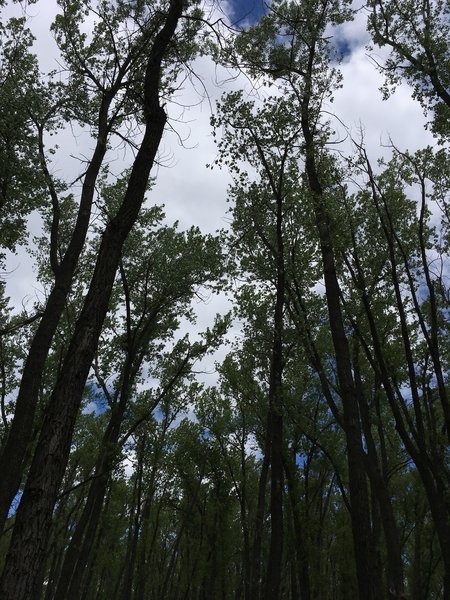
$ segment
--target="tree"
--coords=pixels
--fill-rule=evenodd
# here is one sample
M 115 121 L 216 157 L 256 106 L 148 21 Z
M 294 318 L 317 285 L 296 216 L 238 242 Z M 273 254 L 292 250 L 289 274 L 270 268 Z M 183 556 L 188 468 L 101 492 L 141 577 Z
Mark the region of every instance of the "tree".
M 175 345 L 170 357 L 161 358 L 161 354 L 175 333 L 182 315 L 189 316 L 192 297 L 198 288 L 220 277 L 221 265 L 219 238 L 203 237 L 196 228 L 184 233 L 161 225 L 161 211 L 154 208 L 142 211 L 124 247 L 119 267 L 121 279 L 116 284 L 109 307 L 108 323 L 104 326 L 94 365 L 96 384 L 107 401 L 109 418 L 100 445 L 95 468 L 82 514 L 74 530 L 64 561 L 58 585 L 55 589 L 55 599 L 62 595 L 78 597 L 83 575 L 92 551 L 92 540 L 96 534 L 111 473 L 124 445 L 132 434 L 144 425 L 167 395 L 174 398 L 174 391 L 189 374 L 194 362 L 198 360 L 218 342 L 213 331 L 204 343 L 189 343 L 185 338 Z M 136 388 L 145 384 L 144 371 L 160 380 L 159 390 L 139 391 L 144 416 L 139 417 L 133 422 L 126 416 L 137 393 Z M 124 320 L 117 316 L 122 313 L 126 315 Z M 218 332 L 224 323 L 217 323 Z
M 329 95 L 336 84 L 336 72 L 328 67 L 330 51 L 324 32 L 328 25 L 341 22 L 349 17 L 345 3 L 333 2 L 305 2 L 300 5 L 286 2 L 279 2 L 272 6 L 270 14 L 262 19 L 261 23 L 241 35 L 237 42 L 238 52 L 253 73 L 263 77 L 267 75 L 280 82 L 279 86 L 290 99 L 291 109 L 295 106 L 294 114 L 298 115 L 297 123 L 301 136 L 306 176 L 310 192 L 320 246 L 330 327 L 333 341 L 338 378 L 343 406 L 343 420 L 347 443 L 355 554 L 360 598 L 372 598 L 377 580 L 371 575 L 370 560 L 370 515 L 357 394 L 353 377 L 349 346 L 343 318 L 333 239 L 331 233 L 331 217 L 327 203 L 329 192 L 336 183 L 326 172 L 327 158 L 323 148 L 329 134 L 327 126 L 323 127 L 320 121 L 320 115 L 323 98 Z
M 32 112 L 41 108 L 42 100 L 38 92 L 39 78 L 37 61 L 30 49 L 34 40 L 26 24 L 25 18 L 11 18 L 0 25 L 0 97 L 3 108 L 2 116 L 0 120 L 0 229 L 1 251 L 0 257 L 4 259 L 4 250 L 14 251 L 18 242 L 23 242 L 26 237 L 25 221 L 30 212 L 43 205 L 45 182 L 39 163 L 39 140 L 33 125 Z
M 370 207 L 364 203 L 365 225 L 374 223 L 384 239 L 378 247 L 384 257 L 381 261 L 377 259 L 382 276 L 378 275 L 374 281 L 368 272 L 369 268 L 357 241 L 368 234 L 355 233 L 353 254 L 355 262 L 351 269 L 353 277 L 359 288 L 370 331 L 370 347 L 364 342 L 369 357 L 387 396 L 402 443 L 418 469 L 436 526 L 437 535 L 441 546 L 445 572 L 447 573 L 448 511 L 445 498 L 447 463 L 445 456 L 448 442 L 447 391 L 442 369 L 447 360 L 440 350 L 445 344 L 446 328 L 439 328 L 437 323 L 443 318 L 435 282 L 440 281 L 440 272 L 434 273 L 432 253 L 442 258 L 443 248 L 439 239 L 445 238 L 447 216 L 441 215 L 440 235 L 430 223 L 429 198 L 435 197 L 427 191 L 428 169 L 434 173 L 433 180 L 437 182 L 441 179 L 434 166 L 442 164 L 440 155 L 436 164 L 431 149 L 417 152 L 415 157 L 395 151 L 393 159 L 382 174 L 376 177 L 363 150 L 364 163 L 367 170 L 370 192 Z M 381 293 L 386 306 L 386 293 L 391 297 L 388 301 L 395 311 L 396 326 L 387 336 L 375 306 L 381 304 Z M 420 189 L 420 208 L 418 216 L 416 202 L 410 199 L 406 192 L 406 182 Z M 449 593 L 446 573 L 444 587 L 444 595 Z M 375 219 L 366 219 L 370 211 L 376 211 Z M 363 332 L 357 327 L 358 336 L 363 339 Z M 358 199 L 365 203 L 365 195 L 361 194 Z M 393 355 L 400 357 L 399 362 L 392 359 Z M 436 186 L 436 200 L 440 192 Z
M 449 8 L 447 0 L 431 1 L 427 0 L 419 4 L 412 1 L 402 2 L 395 0 L 371 0 L 368 4 L 369 13 L 368 28 L 375 44 L 382 47 L 387 46 L 392 52 L 384 65 L 379 65 L 381 70 L 386 76 L 385 94 L 403 78 L 411 85 L 415 96 L 420 102 L 425 110 L 433 111 L 432 128 L 435 133 L 445 139 L 450 133 L 448 128 L 450 104 L 449 88 L 450 84 L 450 59 L 447 41 L 450 28 L 448 13 Z
M 139 213 L 147 187 L 149 175 L 166 122 L 166 115 L 159 101 L 162 63 L 172 42 L 184 8 L 183 3 L 174 1 L 169 6 L 164 20 L 160 23 L 160 14 L 155 12 L 155 19 L 148 19 L 143 8 L 137 8 L 136 16 L 144 19 L 146 27 L 143 31 L 140 45 L 125 58 L 121 68 L 112 67 L 113 83 L 98 80 L 95 71 L 97 67 L 94 51 L 101 38 L 95 38 L 90 46 L 82 48 L 83 37 L 75 38 L 73 28 L 82 15 L 78 6 L 63 6 L 66 12 L 57 25 L 62 25 L 61 41 L 64 49 L 72 51 L 67 58 L 78 63 L 82 73 L 101 91 L 100 128 L 96 155 L 90 163 L 85 177 L 86 203 L 91 206 L 93 191 L 93 184 L 106 151 L 106 136 L 115 122 L 117 110 L 125 105 L 123 99 L 113 109 L 113 121 L 108 121 L 108 111 L 117 93 L 122 91 L 124 79 L 131 65 L 143 70 L 144 77 L 140 77 L 144 134 L 131 170 L 126 191 L 120 206 L 103 233 L 92 281 L 82 310 L 78 318 L 69 348 L 48 407 L 17 516 L 10 548 L 0 587 L 5 598 L 30 597 L 43 561 L 48 534 L 48 528 L 58 489 L 66 466 L 74 424 L 83 391 L 101 331 L 123 245 Z M 122 21 L 124 5 L 120 4 L 113 13 L 117 25 Z M 89 217 L 89 209 L 79 211 L 79 219 Z M 82 235 L 75 240 L 79 250 L 83 240 Z M 93 171 L 93 181 L 86 182 L 89 171 Z M 129 6 L 124 16 L 133 15 L 133 8 Z M 75 268 L 72 252 L 66 254 L 71 257 L 71 266 Z M 66 278 L 70 278 L 73 269 L 67 269 Z M 115 49 L 114 40 L 110 35 L 109 40 Z M 28 529 L 33 523 L 33 533 Z M 47 339 L 53 336 L 47 331 Z
M 265 482 L 269 465 L 271 494 L 270 506 L 271 524 L 271 538 L 264 598 L 278 598 L 280 593 L 283 546 L 283 412 L 283 371 L 286 358 L 284 337 L 286 270 L 286 255 L 288 251 L 285 247 L 286 230 L 290 224 L 287 216 L 291 207 L 285 204 L 292 188 L 297 154 L 295 148 L 298 133 L 291 125 L 287 117 L 289 98 L 286 103 L 270 99 L 258 110 L 254 111 L 252 103 L 242 101 L 242 94 L 234 93 L 227 97 L 213 121 L 216 126 L 223 124 L 226 128 L 224 138 L 220 141 L 221 159 L 226 164 L 234 158 L 235 185 L 230 192 L 235 201 L 233 226 L 235 239 L 239 240 L 240 262 L 239 268 L 244 273 L 250 271 L 256 282 L 269 287 L 265 292 L 271 297 L 268 303 L 271 327 L 271 346 L 267 396 L 268 404 L 266 432 L 263 448 L 265 461 L 260 483 L 260 522 L 255 531 L 253 577 L 253 585 L 256 590 L 259 584 L 259 538 L 262 521 Z M 257 178 L 253 181 L 246 172 L 237 165 L 242 161 L 252 164 L 257 171 Z M 273 130 L 281 132 L 278 137 Z
M 12 116 L 0 117 L 0 179 L 4 192 L 0 228 L 5 253 L 24 243 L 28 214 L 38 215 L 43 228 L 30 247 L 42 293 L 30 311 L 11 308 L 0 287 L 0 377 L 1 441 L 0 522 L 7 525 L 0 539 L 1 595 L 6 598 L 75 599 L 213 598 L 249 600 L 293 598 L 325 600 L 450 598 L 450 528 L 448 451 L 450 438 L 449 369 L 449 160 L 446 117 L 447 45 L 438 36 L 448 29 L 448 3 L 370 2 L 366 6 L 373 43 L 389 47 L 386 90 L 406 79 L 430 117 L 437 145 L 410 152 L 393 143 L 377 166 L 363 140 L 353 141 L 353 155 L 334 151 L 333 117 L 326 111 L 341 80 L 337 67 L 353 5 L 335 0 L 274 0 L 259 22 L 224 39 L 193 2 L 174 0 L 60 2 L 53 28 L 65 71 L 41 76 L 24 19 L 0 26 L 0 94 Z M 224 94 L 211 117 L 219 152 L 215 163 L 230 169 L 230 231 L 212 236 L 166 224 L 162 209 L 145 204 L 153 183 L 149 176 L 168 120 L 164 104 L 195 70 L 188 61 L 200 51 L 208 52 L 246 76 L 246 87 Z M 93 147 L 73 180 L 55 176 L 51 134 L 72 127 Z M 217 317 L 212 327 L 194 337 L 185 330 L 196 326 L 194 299 L 205 291 L 232 293 L 233 316 Z M 215 365 L 218 380 L 207 388 L 196 373 L 200 359 L 218 349 L 227 356 Z M 117 141 L 125 156 L 125 169 L 112 162 Z M 25 99 L 13 104 L 16 87 Z M 227 332 L 235 337 L 221 348 Z

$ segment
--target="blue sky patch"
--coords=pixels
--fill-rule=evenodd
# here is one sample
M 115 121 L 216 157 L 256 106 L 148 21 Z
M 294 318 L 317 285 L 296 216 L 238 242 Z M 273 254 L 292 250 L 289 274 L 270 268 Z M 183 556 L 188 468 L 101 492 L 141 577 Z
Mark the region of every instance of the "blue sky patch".
M 242 25 L 244 22 L 254 24 L 267 12 L 266 2 L 263 0 L 231 0 L 230 4 L 232 8 L 232 12 L 231 19 L 235 25 Z

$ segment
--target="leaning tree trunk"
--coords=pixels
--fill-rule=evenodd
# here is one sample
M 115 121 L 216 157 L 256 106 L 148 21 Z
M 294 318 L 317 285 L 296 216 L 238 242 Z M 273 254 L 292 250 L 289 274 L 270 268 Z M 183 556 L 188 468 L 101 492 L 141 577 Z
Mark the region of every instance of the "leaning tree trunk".
M 117 458 L 120 430 L 128 404 L 130 394 L 140 362 L 135 353 L 129 353 L 124 366 L 119 401 L 112 409 L 110 419 L 103 435 L 95 466 L 94 474 L 80 518 L 77 522 L 65 554 L 63 563 L 57 586 L 52 597 L 56 600 L 64 596 L 78 598 L 82 584 L 83 574 L 93 552 L 92 541 L 96 535 L 102 512 L 104 500 L 114 463 Z
M 11 543 L 0 585 L 0 597 L 4 600 L 30 600 L 41 565 L 45 557 L 49 529 L 55 504 L 68 459 L 75 422 L 84 389 L 108 307 L 111 292 L 123 245 L 139 213 L 147 188 L 149 176 L 166 123 L 166 113 L 159 103 L 159 90 L 162 59 L 172 39 L 182 13 L 183 0 L 172 0 L 164 25 L 155 39 L 150 52 L 145 74 L 144 107 L 146 126 L 143 141 L 134 161 L 126 193 L 117 214 L 109 223 L 103 235 L 91 284 L 71 341 L 68 352 L 45 415 L 41 432 L 17 515 Z
M 98 141 L 84 178 L 83 186 L 78 216 L 69 246 L 55 274 L 55 282 L 32 342 L 23 368 L 21 381 L 15 405 L 14 417 L 11 423 L 7 437 L 0 451 L 0 536 L 4 528 L 9 509 L 20 485 L 25 467 L 25 459 L 32 435 L 40 386 L 48 353 L 66 303 L 79 257 L 83 248 L 89 224 L 96 180 L 101 167 L 107 146 L 107 134 L 109 127 L 107 120 L 108 108 L 112 98 L 109 96 L 104 98 L 99 113 Z

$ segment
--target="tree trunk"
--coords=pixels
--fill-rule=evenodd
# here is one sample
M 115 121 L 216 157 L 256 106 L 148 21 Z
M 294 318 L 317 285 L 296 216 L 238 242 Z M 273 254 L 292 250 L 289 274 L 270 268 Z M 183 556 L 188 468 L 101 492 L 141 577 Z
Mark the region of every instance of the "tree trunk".
M 258 496 L 255 523 L 251 567 L 251 596 L 252 600 L 259 600 L 261 588 L 261 551 L 264 522 L 266 499 L 266 489 L 270 462 L 268 444 L 266 440 L 266 447 L 262 464 L 258 487 Z
M 367 450 L 366 457 L 367 472 L 371 483 L 371 495 L 376 498 L 384 535 L 387 558 L 387 584 L 386 597 L 401 598 L 404 592 L 404 577 L 400 538 L 386 479 L 381 472 L 377 450 L 371 429 L 371 419 L 361 377 L 359 361 L 359 345 L 355 339 L 354 348 L 354 363 L 355 383 L 357 387 L 361 418 Z M 381 573 L 377 576 L 375 572 L 374 578 L 381 579 Z
M 283 552 L 283 409 L 282 386 L 283 358 L 283 331 L 285 288 L 284 248 L 283 239 L 283 197 L 280 193 L 276 198 L 277 206 L 276 241 L 276 290 L 274 319 L 273 342 L 269 386 L 268 438 L 270 442 L 271 483 L 271 500 L 270 504 L 271 532 L 265 591 L 265 600 L 279 600 L 280 592 Z
M 95 184 L 106 151 L 107 119 L 108 106 L 111 100 L 105 98 L 99 111 L 99 127 L 97 144 L 85 175 L 76 225 L 70 243 L 63 259 L 55 275 L 55 282 L 32 342 L 24 365 L 18 394 L 15 405 L 14 417 L 10 425 L 8 435 L 2 446 L 0 454 L 0 535 L 2 534 L 9 509 L 20 485 L 25 467 L 25 459 L 32 435 L 39 392 L 46 361 L 51 344 L 66 303 L 79 257 L 83 248 L 89 224 Z
M 137 547 L 140 528 L 140 509 L 142 489 L 142 454 L 138 452 L 138 465 L 135 480 L 132 505 L 130 515 L 130 520 L 128 529 L 127 548 L 125 559 L 123 579 L 119 596 L 122 600 L 129 600 L 132 596 L 133 585 L 136 562 Z M 74 595 L 73 600 L 76 600 Z M 144 435 L 143 445 L 145 439 Z
M 78 598 L 82 583 L 82 577 L 93 550 L 92 541 L 95 537 L 102 513 L 104 499 L 111 473 L 117 454 L 117 443 L 129 396 L 128 392 L 131 385 L 130 376 L 131 357 L 125 368 L 124 382 L 118 405 L 113 407 L 110 420 L 105 430 L 94 470 L 94 475 L 88 491 L 87 498 L 81 516 L 76 525 L 65 555 L 63 564 L 57 587 L 54 593 L 55 600 L 65 595 L 69 598 Z
M 31 598 L 38 573 L 45 555 L 49 528 L 58 491 L 67 463 L 75 421 L 108 306 L 110 296 L 121 253 L 122 246 L 138 215 L 147 187 L 149 175 L 163 132 L 166 121 L 166 114 L 159 104 L 159 88 L 162 58 L 171 41 L 181 15 L 183 0 L 173 0 L 163 27 L 155 38 L 148 60 L 145 81 L 145 106 L 146 128 L 141 146 L 136 156 L 123 202 L 117 214 L 108 225 L 103 235 L 91 284 L 80 316 L 76 324 L 71 343 L 47 411 L 17 516 L 13 535 L 0 586 L 0 596 L 5 600 L 27 600 Z
M 330 229 L 330 220 L 324 202 L 324 197 L 316 166 L 315 141 L 310 122 L 310 92 L 311 80 L 307 83 L 305 96 L 302 105 L 301 123 L 305 144 L 305 166 L 309 187 L 312 193 L 316 225 L 319 236 L 325 284 L 325 292 L 328 310 L 330 327 L 334 350 L 340 394 L 342 399 L 344 428 L 346 439 L 353 542 L 355 553 L 356 572 L 360 600 L 376 600 L 373 595 L 370 561 L 371 530 L 370 521 L 370 509 L 365 468 L 365 458 L 362 443 L 360 419 L 356 392 L 354 383 L 348 342 L 345 330 L 340 300 L 340 289 L 337 276 L 333 244 Z
M 66 552 L 57 587 L 55 589 L 53 597 L 56 600 L 64 595 L 68 598 L 77 598 L 80 587 L 82 584 L 82 576 L 93 549 L 92 543 L 95 537 L 102 510 L 105 492 L 106 492 L 109 478 L 109 472 L 95 478 L 91 484 L 86 502 L 81 516 L 75 527 L 75 530 Z
M 410 379 L 417 427 L 413 424 L 411 417 L 406 417 L 400 407 L 404 401 L 400 391 L 392 380 L 385 358 L 374 316 L 367 295 L 363 289 L 362 300 L 368 321 L 376 360 L 375 367 L 378 371 L 377 376 L 381 381 L 394 417 L 396 428 L 406 450 L 416 466 L 428 500 L 442 554 L 444 569 L 444 600 L 450 600 L 450 508 L 446 499 L 448 492 L 448 485 L 442 472 L 442 457 L 432 449 L 427 447 L 419 397 L 415 381 L 414 366 L 409 345 L 409 339 L 399 283 L 396 271 L 396 260 L 393 247 L 390 247 L 391 271 L 402 324 L 402 335 L 408 358 Z M 391 245 L 390 232 L 386 231 L 387 240 Z

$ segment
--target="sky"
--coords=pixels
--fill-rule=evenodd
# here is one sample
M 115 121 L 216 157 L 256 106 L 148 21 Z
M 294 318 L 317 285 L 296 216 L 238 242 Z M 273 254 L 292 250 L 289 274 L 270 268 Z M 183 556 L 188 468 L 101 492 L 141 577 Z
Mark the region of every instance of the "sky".
M 197 78 L 187 81 L 179 92 L 176 103 L 167 105 L 171 125 L 163 139 L 160 151 L 161 163 L 152 174 L 156 179 L 156 184 L 150 195 L 149 203 L 164 204 L 168 222 L 179 221 L 182 230 L 197 225 L 205 232 L 212 232 L 229 225 L 227 198 L 227 188 L 231 181 L 230 174 L 225 170 L 207 169 L 206 165 L 214 161 L 217 154 L 210 126 L 210 118 L 216 104 L 223 92 L 244 87 L 250 95 L 251 91 L 248 79 L 231 77 L 229 72 L 214 65 L 211 59 L 204 56 L 197 59 L 192 66 Z M 401 84 L 389 100 L 383 101 L 379 89 L 384 79 L 376 69 L 374 61 L 382 62 L 385 57 L 379 49 L 369 52 L 366 47 L 369 41 L 366 29 L 366 15 L 360 9 L 353 22 L 344 24 L 335 34 L 337 46 L 346 49 L 345 57 L 340 67 L 344 84 L 335 94 L 334 102 L 327 107 L 336 130 L 336 139 L 342 140 L 338 148 L 345 152 L 352 152 L 349 132 L 357 138 L 362 130 L 368 153 L 374 164 L 379 157 L 390 155 L 388 145 L 390 138 L 401 149 L 415 150 L 433 141 L 424 128 L 425 120 L 419 105 L 411 96 L 411 89 Z M 24 303 L 32 309 L 33 299 L 43 294 L 35 279 L 30 259 L 23 249 L 16 254 L 9 257 L 6 287 L 12 306 L 20 307 Z M 40 0 L 29 9 L 31 27 L 36 37 L 36 48 L 43 71 L 57 67 L 56 49 L 49 30 L 49 25 L 57 3 L 53 0 Z M 71 131 L 61 132 L 60 148 L 54 158 L 52 169 L 55 174 L 71 176 L 80 169 L 78 160 L 70 157 L 88 155 L 91 142 L 84 136 L 73 136 Z M 240 27 L 255 21 L 264 9 L 263 0 L 222 0 L 221 7 L 229 16 L 230 22 Z M 198 332 L 212 324 L 216 312 L 226 312 L 230 307 L 229 301 L 222 295 L 216 298 L 210 296 L 205 303 L 198 303 Z M 39 220 L 34 217 L 30 220 L 30 236 L 39 229 Z M 206 367 L 210 374 L 204 376 L 206 381 L 214 381 L 213 364 Z M 123 156 L 118 152 L 116 158 L 118 172 L 121 168 Z M 231 334 L 240 336 L 238 324 Z
M 231 0 L 230 3 L 231 10 L 230 11 L 230 20 L 238 26 L 242 23 L 255 22 L 264 14 L 267 12 L 267 2 L 264 0 Z

